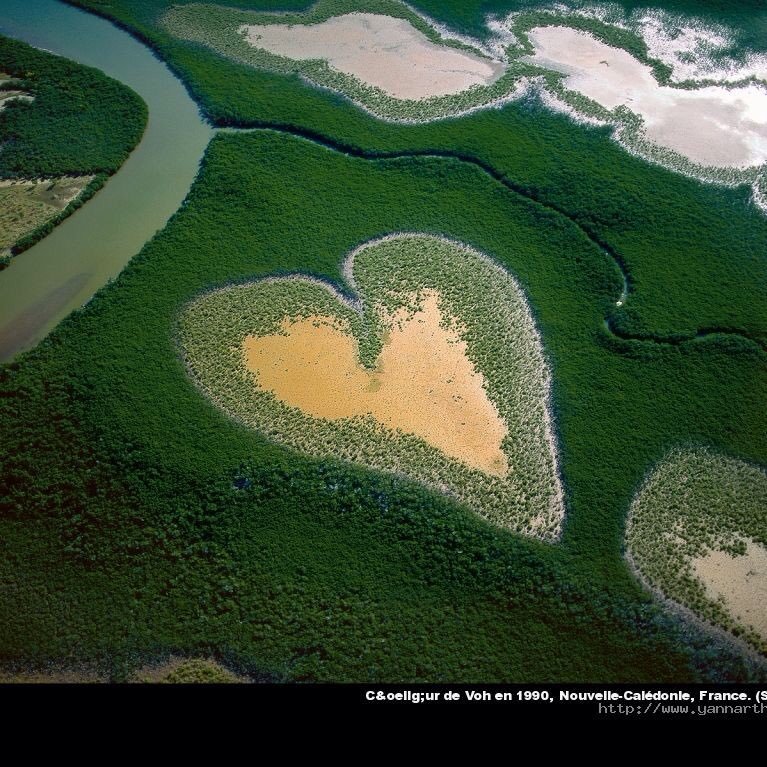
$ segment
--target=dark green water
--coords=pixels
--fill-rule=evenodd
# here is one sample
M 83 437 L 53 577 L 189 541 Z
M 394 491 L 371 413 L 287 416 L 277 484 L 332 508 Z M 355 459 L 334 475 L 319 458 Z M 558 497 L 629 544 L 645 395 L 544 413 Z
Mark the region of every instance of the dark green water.
M 202 155 L 213 133 L 178 79 L 141 43 L 106 21 L 53 0 L 0 0 L 0 33 L 97 68 L 135 90 L 149 106 L 149 121 L 144 137 L 124 165 L 96 196 L 34 247 L 16 257 L 8 268 L 0 273 L 0 360 L 9 360 L 18 353 L 33 346 L 73 310 L 84 304 L 95 292 L 117 274 L 179 207 L 196 175 Z

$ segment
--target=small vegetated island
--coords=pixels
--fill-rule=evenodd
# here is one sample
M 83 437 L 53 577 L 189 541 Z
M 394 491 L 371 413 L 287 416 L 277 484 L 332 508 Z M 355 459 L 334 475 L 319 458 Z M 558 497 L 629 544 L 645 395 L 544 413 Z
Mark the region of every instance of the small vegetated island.
M 237 419 L 294 448 L 323 457 L 336 457 L 410 476 L 463 501 L 494 524 L 551 541 L 558 537 L 564 512 L 550 413 L 549 374 L 539 337 L 523 293 L 512 277 L 484 256 L 467 247 L 428 235 L 402 234 L 364 245 L 347 257 L 344 272 L 358 299 L 358 305 L 318 282 L 302 278 L 269 279 L 219 290 L 195 300 L 183 313 L 179 333 L 189 369 L 206 394 Z
M 144 103 L 132 90 L 97 71 L 0 35 L 0 268 L 7 265 L 11 257 L 32 245 L 95 193 L 122 164 L 140 139 L 146 123 L 147 111 Z

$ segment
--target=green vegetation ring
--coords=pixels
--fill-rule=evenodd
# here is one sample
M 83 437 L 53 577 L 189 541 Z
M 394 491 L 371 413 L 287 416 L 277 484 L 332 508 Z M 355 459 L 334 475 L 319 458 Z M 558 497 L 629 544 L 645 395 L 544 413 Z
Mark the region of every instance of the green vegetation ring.
M 650 587 L 702 620 L 746 641 L 750 646 L 763 654 L 767 654 L 767 475 L 761 468 L 738 460 L 699 449 L 674 451 L 653 470 L 633 500 L 627 524 L 627 558 L 631 567 Z
M 277 442 L 313 456 L 345 460 L 408 477 L 455 498 L 498 526 L 553 542 L 560 536 L 564 507 L 550 404 L 550 376 L 541 341 L 523 291 L 511 275 L 484 255 L 464 245 L 424 234 L 397 234 L 364 244 L 348 255 L 343 268 L 346 281 L 360 299 L 348 299 L 326 283 L 307 277 L 267 278 L 206 293 L 186 306 L 179 317 L 179 338 L 188 372 L 204 394 L 230 416 Z M 438 304 L 439 322 L 429 324 L 429 310 Z

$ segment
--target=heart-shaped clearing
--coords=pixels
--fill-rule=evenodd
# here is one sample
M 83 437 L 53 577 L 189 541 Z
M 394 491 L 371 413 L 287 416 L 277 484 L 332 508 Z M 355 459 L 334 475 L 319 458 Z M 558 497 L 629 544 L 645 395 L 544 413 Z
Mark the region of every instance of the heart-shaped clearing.
M 471 248 L 433 236 L 411 234 L 386 237 L 358 248 L 346 258 L 344 274 L 361 299 L 350 302 L 325 283 L 305 277 L 270 278 L 205 294 L 186 307 L 180 319 L 180 338 L 190 373 L 205 393 L 229 414 L 275 440 L 312 455 L 344 459 L 409 476 L 461 500 L 494 523 L 548 540 L 558 536 L 564 511 L 548 406 L 549 376 L 538 333 L 521 289 L 507 272 Z

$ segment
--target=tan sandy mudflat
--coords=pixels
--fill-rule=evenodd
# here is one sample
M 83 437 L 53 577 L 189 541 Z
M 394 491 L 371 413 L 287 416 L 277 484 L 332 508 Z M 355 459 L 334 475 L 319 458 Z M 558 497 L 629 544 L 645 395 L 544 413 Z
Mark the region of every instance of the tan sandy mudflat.
M 564 84 L 567 89 L 580 93 L 609 110 L 623 105 L 644 120 L 644 136 L 653 143 L 672 150 L 701 165 L 738 168 L 754 167 L 767 163 L 767 88 L 755 84 L 730 89 L 714 86 L 691 90 L 660 86 L 650 68 L 623 50 L 609 46 L 587 33 L 563 26 L 533 28 L 528 35 L 535 48 L 535 56 L 524 57 L 528 62 L 566 74 Z
M 715 599 L 723 598 L 726 606 L 732 617 L 740 623 L 753 628 L 763 639 L 767 640 L 767 549 L 753 541 L 749 541 L 745 555 L 734 556 L 722 551 L 712 551 L 692 562 L 694 575 L 702 581 L 710 598 Z
M 490 475 L 504 476 L 509 468 L 501 446 L 508 429 L 485 392 L 483 379 L 466 355 L 466 344 L 455 329 L 442 327 L 438 293 L 432 291 L 424 294 L 421 308 L 412 314 L 403 310 L 383 318 L 389 331 L 374 371 L 360 365 L 357 342 L 338 322 L 326 317 L 286 320 L 283 325 L 285 335 L 249 336 L 244 342 L 245 365 L 256 374 L 258 386 L 274 393 L 279 399 L 313 417 L 336 420 L 369 414 L 385 427 L 418 436 L 450 457 Z
M 28 180 L 0 180 L 0 251 L 9 248 L 24 235 L 32 231 L 62 210 L 80 194 L 93 177 L 85 176 L 82 177 L 64 177 L 56 179 Z
M 241 30 L 251 45 L 294 60 L 323 59 L 335 70 L 355 77 L 365 83 L 379 88 L 395 98 L 413 100 L 460 93 L 475 85 L 488 85 L 503 74 L 503 64 L 466 51 L 435 44 L 406 20 L 371 13 L 348 13 L 311 25 L 245 25 Z

